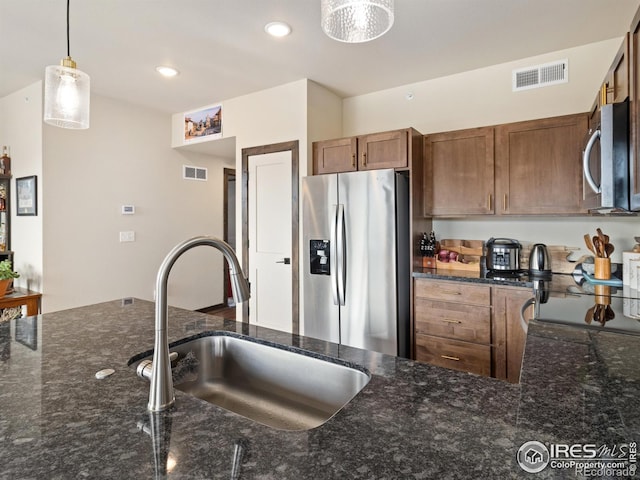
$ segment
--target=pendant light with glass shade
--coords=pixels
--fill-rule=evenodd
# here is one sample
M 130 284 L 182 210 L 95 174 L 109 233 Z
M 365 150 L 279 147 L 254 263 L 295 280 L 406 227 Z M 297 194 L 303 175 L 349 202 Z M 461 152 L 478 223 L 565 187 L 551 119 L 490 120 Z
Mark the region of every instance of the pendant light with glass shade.
M 47 124 L 70 129 L 89 129 L 90 87 L 90 79 L 88 75 L 76 68 L 76 62 L 70 57 L 69 38 L 69 0 L 67 0 L 67 57 L 61 60 L 61 64 L 47 66 L 45 72 L 44 97 L 44 120 Z
M 373 40 L 385 34 L 392 27 L 394 20 L 394 0 L 321 0 L 321 25 L 323 30 L 330 38 L 347 43 L 360 43 Z

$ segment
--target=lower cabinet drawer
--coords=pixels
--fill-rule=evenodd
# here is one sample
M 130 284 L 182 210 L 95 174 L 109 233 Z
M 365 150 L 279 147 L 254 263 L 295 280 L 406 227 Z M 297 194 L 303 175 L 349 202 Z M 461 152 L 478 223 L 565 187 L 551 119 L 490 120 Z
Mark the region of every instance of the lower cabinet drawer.
M 483 345 L 426 335 L 416 335 L 416 360 L 427 363 L 448 368 L 474 373 L 486 376 L 491 376 L 491 347 L 488 345 Z
M 491 342 L 491 307 L 471 305 L 459 303 L 433 301 L 416 297 L 414 310 L 415 326 L 415 333 L 419 334 L 450 338 L 465 341 L 488 344 Z
M 486 285 L 475 285 L 463 282 L 447 281 L 439 281 L 421 278 L 416 278 L 414 281 L 414 294 L 416 298 L 421 298 L 439 301 L 449 301 L 469 304 L 491 306 L 491 287 Z

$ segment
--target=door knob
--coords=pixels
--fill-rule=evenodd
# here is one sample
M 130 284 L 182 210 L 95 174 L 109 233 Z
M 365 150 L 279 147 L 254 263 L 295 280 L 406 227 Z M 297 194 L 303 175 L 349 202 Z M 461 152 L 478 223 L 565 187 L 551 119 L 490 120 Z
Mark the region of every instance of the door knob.
M 290 264 L 290 258 L 288 257 L 286 257 L 279 261 L 274 262 L 277 263 Z

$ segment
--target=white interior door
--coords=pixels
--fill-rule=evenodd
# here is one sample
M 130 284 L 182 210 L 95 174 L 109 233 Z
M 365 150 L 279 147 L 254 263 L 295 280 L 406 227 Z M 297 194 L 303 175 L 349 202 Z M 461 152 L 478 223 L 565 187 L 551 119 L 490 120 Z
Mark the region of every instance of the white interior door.
M 248 161 L 249 179 L 248 231 L 249 235 L 249 280 L 251 284 L 251 296 L 249 306 L 249 322 L 261 326 L 291 332 L 292 326 L 292 207 L 291 151 L 272 153 L 250 156 Z

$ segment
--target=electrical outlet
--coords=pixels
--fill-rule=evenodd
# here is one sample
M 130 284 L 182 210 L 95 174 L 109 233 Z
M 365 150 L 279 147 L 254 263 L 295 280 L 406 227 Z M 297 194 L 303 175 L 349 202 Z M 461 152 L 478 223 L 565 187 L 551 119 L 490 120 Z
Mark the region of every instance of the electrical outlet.
M 120 242 L 134 242 L 135 240 L 135 232 L 133 231 L 122 231 L 124 232 L 119 232 L 119 238 Z

